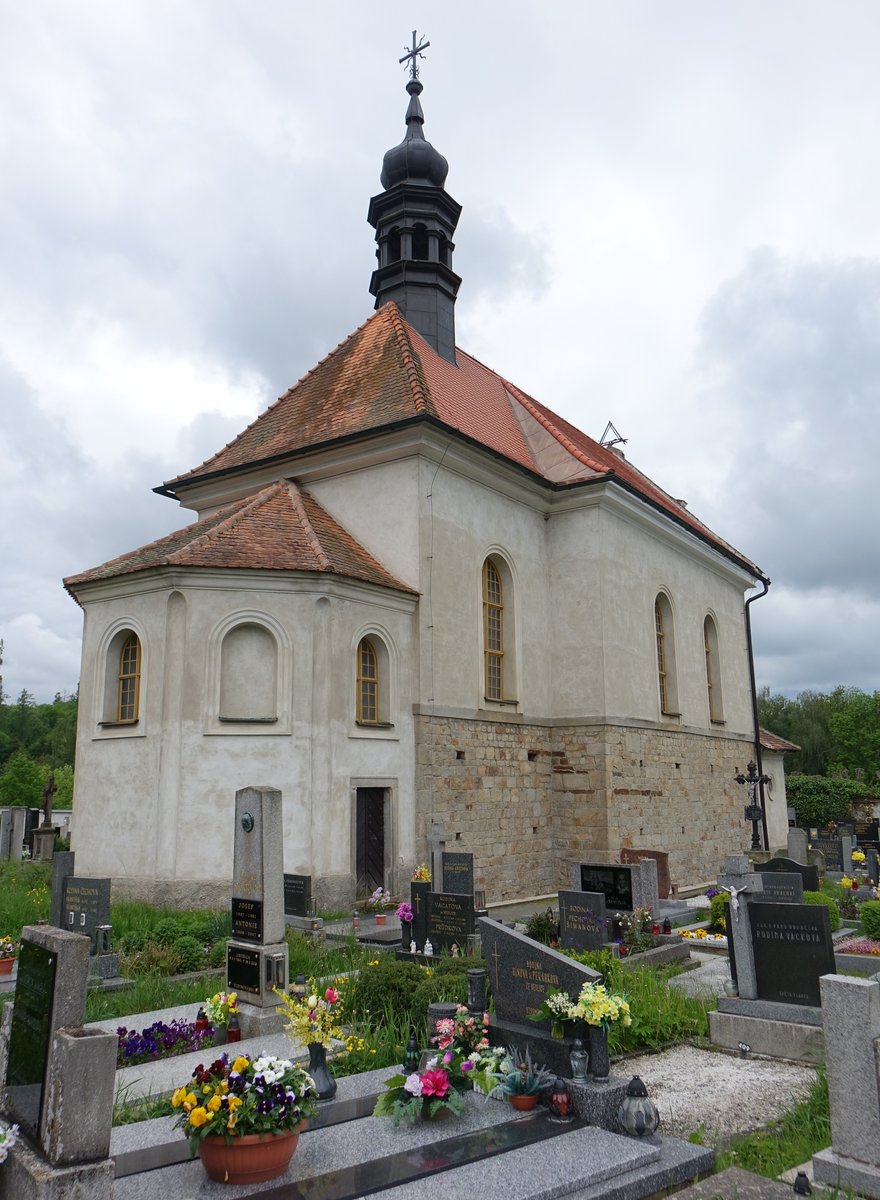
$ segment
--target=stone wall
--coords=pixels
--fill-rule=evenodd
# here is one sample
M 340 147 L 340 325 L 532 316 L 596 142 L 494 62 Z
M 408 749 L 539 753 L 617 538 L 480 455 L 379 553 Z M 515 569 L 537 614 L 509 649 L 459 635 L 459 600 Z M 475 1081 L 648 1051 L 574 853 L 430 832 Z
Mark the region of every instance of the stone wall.
M 624 845 L 668 851 L 672 881 L 681 886 L 713 879 L 727 854 L 741 851 L 746 833 L 742 812 L 747 797 L 733 777 L 744 768 L 752 748 L 748 741 L 685 731 L 611 725 L 555 725 L 441 716 L 417 717 L 416 841 L 427 850 L 432 821 L 446 829 L 446 848 L 474 854 L 476 887 L 485 888 L 489 902 L 550 893 L 566 883 L 571 859 L 615 860 Z

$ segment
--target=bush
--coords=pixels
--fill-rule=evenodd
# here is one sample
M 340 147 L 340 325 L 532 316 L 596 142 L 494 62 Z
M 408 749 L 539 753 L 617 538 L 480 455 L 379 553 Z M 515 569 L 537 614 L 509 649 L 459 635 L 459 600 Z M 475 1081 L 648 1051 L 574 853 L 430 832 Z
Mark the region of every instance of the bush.
M 791 775 L 786 776 L 786 794 L 788 803 L 794 807 L 798 825 L 807 828 L 812 827 L 823 828 L 833 821 L 846 819 L 850 816 L 853 804 L 864 802 L 866 798 L 875 799 L 878 789 L 852 779 L 832 778 L 815 775 Z
M 803 897 L 804 903 L 824 905 L 828 908 L 829 913 L 831 932 L 836 931 L 840 925 L 840 912 L 837 903 L 832 897 L 820 892 L 805 891 Z
M 120 953 L 131 955 L 139 953 L 144 950 L 150 938 L 148 932 L 141 930 L 132 930 L 119 938 L 118 947 Z
M 225 967 L 226 961 L 226 957 L 227 943 L 225 937 L 213 943 L 209 952 L 208 959 L 209 965 L 213 968 L 218 968 Z
M 409 1019 L 414 993 L 424 977 L 424 971 L 415 963 L 386 958 L 374 961 L 360 971 L 345 999 L 346 1016 L 376 1022 L 389 1011 L 398 1020 Z
M 166 916 L 157 921 L 150 932 L 150 938 L 161 946 L 170 946 L 179 938 L 187 933 L 183 920 L 175 916 Z
M 180 972 L 196 971 L 205 965 L 205 955 L 202 943 L 196 938 L 188 934 L 184 934 L 176 939 L 171 946 L 171 951 L 179 960 L 179 968 Z
M 526 923 L 525 931 L 527 936 L 538 942 L 548 945 L 558 942 L 559 934 L 559 923 L 551 907 L 547 909 L 533 913 Z
M 864 902 L 861 907 L 861 918 L 865 934 L 872 939 L 880 940 L 880 901 L 873 900 Z
M 711 898 L 710 905 L 710 916 L 711 930 L 717 932 L 726 932 L 726 910 L 729 899 L 728 894 L 722 893 Z

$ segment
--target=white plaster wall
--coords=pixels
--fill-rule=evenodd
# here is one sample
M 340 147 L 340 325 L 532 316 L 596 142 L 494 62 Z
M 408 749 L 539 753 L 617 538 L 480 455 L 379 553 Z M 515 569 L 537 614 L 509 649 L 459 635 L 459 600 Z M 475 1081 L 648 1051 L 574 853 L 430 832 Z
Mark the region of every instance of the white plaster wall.
M 787 848 L 788 832 L 787 799 L 785 782 L 783 754 L 762 750 L 762 764 L 763 772 L 770 777 L 771 782 L 764 789 L 769 845 L 770 850 Z

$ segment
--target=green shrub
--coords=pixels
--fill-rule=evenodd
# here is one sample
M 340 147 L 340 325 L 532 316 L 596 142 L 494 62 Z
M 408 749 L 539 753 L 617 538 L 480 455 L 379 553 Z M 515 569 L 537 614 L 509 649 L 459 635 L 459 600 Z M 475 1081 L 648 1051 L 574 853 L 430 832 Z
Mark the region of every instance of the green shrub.
M 136 954 L 144 950 L 150 938 L 148 933 L 143 930 L 133 930 L 119 937 L 118 948 L 121 953 L 128 955 Z
M 396 1020 L 407 1020 L 410 1014 L 414 993 L 425 976 L 425 971 L 415 963 L 387 958 L 382 958 L 362 968 L 344 1000 L 346 1015 L 356 1019 L 376 1021 L 387 1012 L 392 1013 Z
M 559 922 L 551 907 L 532 914 L 526 923 L 525 931 L 527 936 L 546 945 L 557 942 L 559 937 Z
M 805 891 L 803 897 L 804 903 L 811 904 L 825 905 L 828 909 L 829 914 L 831 931 L 836 931 L 840 925 L 840 912 L 837 903 L 832 897 L 820 892 Z
M 869 937 L 880 940 L 880 901 L 867 901 L 862 904 L 860 914 L 865 934 Z
M 175 939 L 171 947 L 172 952 L 179 960 L 179 971 L 185 972 L 198 970 L 205 965 L 205 957 L 203 945 L 198 939 L 189 934 L 185 934 Z
M 226 962 L 226 955 L 227 943 L 225 937 L 214 942 L 209 952 L 208 959 L 209 965 L 213 968 L 220 968 L 225 966 Z
M 156 922 L 150 932 L 150 939 L 163 946 L 171 946 L 179 937 L 184 936 L 188 932 L 182 919 L 176 916 L 165 916 Z
M 710 922 L 712 931 L 723 932 L 726 930 L 726 908 L 729 901 L 729 897 L 727 893 L 722 893 L 711 898 L 710 903 Z

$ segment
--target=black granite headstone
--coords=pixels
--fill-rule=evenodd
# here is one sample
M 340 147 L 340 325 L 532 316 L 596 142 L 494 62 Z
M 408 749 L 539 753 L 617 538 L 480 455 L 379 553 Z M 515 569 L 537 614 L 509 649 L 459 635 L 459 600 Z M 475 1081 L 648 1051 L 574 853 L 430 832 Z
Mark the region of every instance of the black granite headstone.
M 802 904 L 804 888 L 802 876 L 798 873 L 792 872 L 763 872 L 763 887 L 762 896 L 772 903 L 793 903 Z
M 231 991 L 242 992 L 260 993 L 260 951 L 230 945 L 227 949 L 227 986 Z
M 423 949 L 428 933 L 428 898 L 431 892 L 431 883 L 426 881 L 412 881 L 410 886 L 411 894 L 411 907 L 413 912 L 412 933 L 412 940 L 419 952 Z
M 813 838 L 811 842 L 811 848 L 824 854 L 826 870 L 840 872 L 844 870 L 842 845 L 839 838 Z
M 818 869 L 814 864 L 807 865 L 799 863 L 792 859 L 784 857 L 778 857 L 763 863 L 754 863 L 754 870 L 760 874 L 778 872 L 799 874 L 802 878 L 804 891 L 819 891 L 819 876 Z
M 880 881 L 880 868 L 878 868 L 878 851 L 872 847 L 869 846 L 866 851 L 866 868 L 869 882 L 876 887 Z
M 474 888 L 474 862 L 472 854 L 461 852 L 443 852 L 442 853 L 442 893 L 468 896 L 473 896 Z
M 488 918 L 480 918 L 478 925 L 497 1017 L 501 1021 L 547 1032 L 550 1028 L 550 1022 L 532 1022 L 528 1019 L 539 1008 L 550 987 L 566 992 L 575 1000 L 585 982 L 602 980 L 601 974 L 574 961 L 566 956 Z
M 754 902 L 748 904 L 758 999 L 817 1007 L 821 1005 L 819 981 L 822 975 L 836 973 L 829 915 L 825 905 L 804 905 Z
M 63 898 L 65 881 L 74 874 L 74 867 L 75 853 L 71 851 L 56 851 L 53 856 L 52 861 L 51 895 L 50 906 L 50 924 L 57 928 L 65 928 L 65 920 Z
M 262 943 L 263 930 L 263 902 L 260 900 L 232 897 L 231 906 L 231 930 L 233 939 Z
M 284 873 L 284 910 L 285 916 L 307 917 L 311 898 L 311 876 Z
M 111 879 L 81 878 L 69 875 L 63 882 L 62 895 L 62 919 L 61 926 L 70 932 L 88 936 L 91 941 L 90 955 L 97 953 L 97 930 L 99 926 L 107 926 L 110 921 L 110 901 Z
M 7 1080 L 10 1102 L 19 1121 L 33 1138 L 38 1138 L 50 1039 L 53 1026 L 53 1015 L 57 953 L 24 940 L 20 949 L 8 1055 Z
M 435 951 L 452 949 L 453 945 L 457 945 L 462 954 L 466 953 L 469 935 L 474 931 L 474 909 L 473 896 L 446 893 L 430 892 L 428 896 L 428 935 Z
M 603 893 L 607 909 L 633 910 L 632 868 L 625 865 L 580 864 L 581 891 Z
M 558 896 L 560 920 L 560 944 L 565 949 L 588 950 L 599 950 L 609 941 L 606 914 L 605 896 L 601 893 L 569 891 L 559 891 Z

